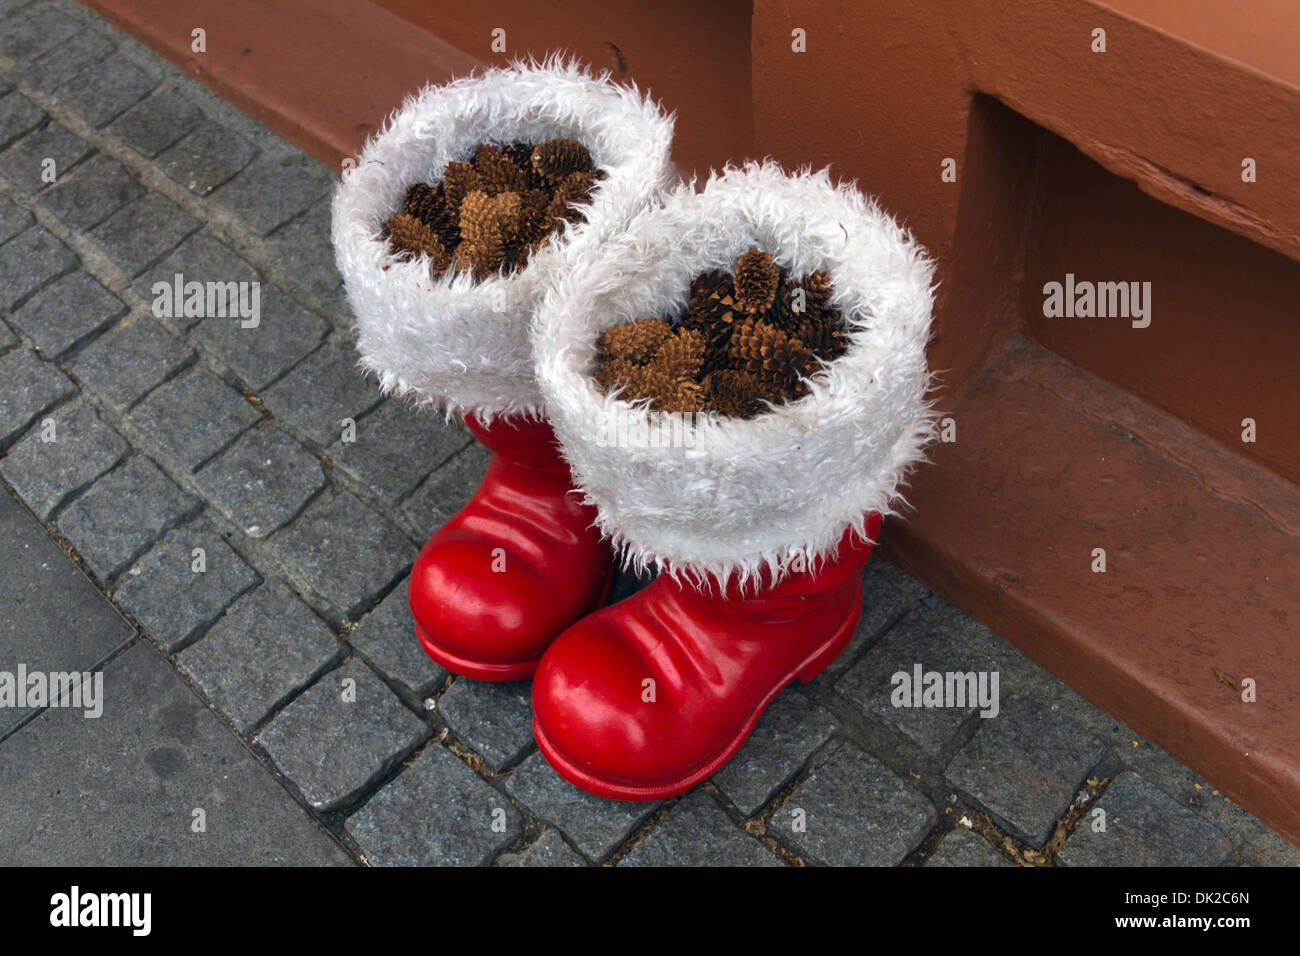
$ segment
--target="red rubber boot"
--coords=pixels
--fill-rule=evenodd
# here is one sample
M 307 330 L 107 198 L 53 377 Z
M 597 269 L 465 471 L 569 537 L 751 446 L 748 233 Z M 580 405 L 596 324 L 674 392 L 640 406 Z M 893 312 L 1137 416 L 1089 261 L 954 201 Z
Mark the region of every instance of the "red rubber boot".
M 566 462 L 562 458 L 552 430 L 544 420 L 496 421 L 486 426 L 467 415 L 468 429 L 494 453 L 483 481 L 467 505 L 427 541 L 410 574 L 409 601 L 418 637 L 427 654 L 452 672 L 476 679 L 505 681 L 531 676 L 548 645 L 568 626 L 605 603 L 614 575 L 613 556 L 593 526 L 595 510 L 579 503 Z
M 862 572 L 872 545 L 855 542 L 847 532 L 836 556 L 813 573 L 797 573 L 755 596 L 740 596 L 731 585 L 723 597 L 680 584 L 664 573 L 639 593 L 580 621 L 557 639 L 544 656 L 533 684 L 534 730 L 541 752 L 560 775 L 590 793 L 623 800 L 661 799 L 684 792 L 710 776 L 742 747 L 767 704 L 796 677 L 806 683 L 822 671 L 850 642 L 861 614 Z M 875 541 L 881 518 L 873 513 L 867 523 L 867 534 Z

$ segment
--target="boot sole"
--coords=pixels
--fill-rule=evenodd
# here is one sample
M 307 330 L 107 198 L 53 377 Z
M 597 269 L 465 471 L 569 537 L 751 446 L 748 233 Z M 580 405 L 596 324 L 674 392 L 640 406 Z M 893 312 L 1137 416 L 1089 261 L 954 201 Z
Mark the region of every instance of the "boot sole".
M 436 644 L 423 632 L 418 623 L 414 623 L 415 632 L 421 646 L 427 656 L 452 673 L 472 679 L 494 682 L 503 682 L 527 679 L 533 676 L 541 660 L 541 654 L 531 660 L 503 663 L 482 661 L 459 657 Z M 617 573 L 611 566 L 600 596 L 592 611 L 602 609 L 608 600 Z M 563 629 L 553 636 L 558 637 Z
M 672 782 L 650 786 L 634 786 L 612 783 L 589 773 L 568 760 L 547 738 L 534 717 L 533 728 L 536 741 L 542 754 L 557 773 L 571 783 L 588 792 L 605 798 L 629 801 L 646 801 L 664 799 L 683 793 L 704 781 L 729 761 L 747 741 L 766 708 L 776 696 L 797 678 L 803 684 L 814 679 L 841 653 L 851 640 L 861 617 L 861 598 L 860 593 L 854 611 L 831 639 L 811 654 L 767 695 L 730 743 L 704 766 Z

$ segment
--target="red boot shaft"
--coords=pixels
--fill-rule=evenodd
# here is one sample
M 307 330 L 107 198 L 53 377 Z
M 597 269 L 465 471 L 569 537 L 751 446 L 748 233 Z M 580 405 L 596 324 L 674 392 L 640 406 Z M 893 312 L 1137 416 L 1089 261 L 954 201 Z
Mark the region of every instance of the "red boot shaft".
M 603 603 L 613 578 L 613 559 L 593 526 L 594 510 L 580 504 L 548 423 L 532 420 L 481 424 L 468 415 L 465 422 L 473 434 L 494 453 L 482 484 L 464 508 L 427 541 L 410 575 L 409 601 L 419 639 L 428 656 L 455 673 L 484 680 L 512 680 L 530 677 L 547 646 L 565 628 Z
M 794 573 L 777 586 L 746 596 L 730 585 L 724 594 L 694 589 L 663 575 L 635 596 L 587 617 L 564 633 L 545 654 L 534 681 L 535 732 L 540 748 L 557 773 L 584 789 L 605 797 L 629 800 L 660 799 L 683 792 L 710 776 L 741 748 L 768 703 L 793 679 L 809 682 L 841 652 L 853 636 L 861 613 L 862 571 L 872 545 L 854 542 L 847 533 L 836 556 L 813 573 Z M 873 541 L 879 533 L 880 515 L 871 515 L 866 529 Z

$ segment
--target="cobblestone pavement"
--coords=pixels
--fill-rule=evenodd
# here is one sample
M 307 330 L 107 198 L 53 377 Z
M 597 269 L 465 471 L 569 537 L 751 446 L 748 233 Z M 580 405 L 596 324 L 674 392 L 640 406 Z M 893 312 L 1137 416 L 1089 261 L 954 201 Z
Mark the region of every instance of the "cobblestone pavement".
M 1080 697 L 983 627 L 885 564 L 868 568 L 863 619 L 852 647 L 819 679 L 780 695 L 743 751 L 713 779 L 682 798 L 656 804 L 615 803 L 586 795 L 558 779 L 533 745 L 527 683 L 495 685 L 450 677 L 417 649 L 405 607 L 404 579 L 421 541 L 467 499 L 484 471 L 485 453 L 464 431 L 385 399 L 356 372 L 347 311 L 328 243 L 328 196 L 336 175 L 73 2 L 0 0 L 0 476 L 134 625 L 109 685 L 151 696 L 183 677 L 269 782 L 278 781 L 340 859 L 377 864 L 919 864 L 932 865 L 1297 864 L 1300 853 L 1179 763 Z M 890 706 L 890 674 L 924 670 L 997 672 L 1001 712 L 985 719 L 974 708 L 902 709 Z M 152 285 L 180 274 L 189 282 L 260 282 L 261 322 L 154 314 Z M 12 713 L 0 723 L 0 753 L 78 753 L 85 725 Z M 107 701 L 100 751 L 127 753 L 133 732 Z M 49 774 L 33 772 L 28 795 L 11 780 L 5 803 L 37 802 Z M 0 669 L 14 669 L 26 645 L 11 635 L 0 649 Z M 39 821 L 45 835 L 85 828 L 81 817 L 49 819 Z M 226 760 L 217 741 L 174 758 Z M 65 774 L 103 772 L 94 759 L 66 759 Z M 139 658 L 146 650 L 175 664 L 170 675 Z M 175 814 L 154 798 L 133 814 Z M 308 839 L 281 820 L 277 840 Z

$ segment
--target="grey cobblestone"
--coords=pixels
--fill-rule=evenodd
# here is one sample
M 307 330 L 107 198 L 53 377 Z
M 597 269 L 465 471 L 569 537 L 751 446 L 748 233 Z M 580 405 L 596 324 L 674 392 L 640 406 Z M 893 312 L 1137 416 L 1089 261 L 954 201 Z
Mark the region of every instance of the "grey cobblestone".
M 51 363 L 42 361 L 30 349 L 17 349 L 0 357 L 0 450 L 5 447 L 39 416 L 58 403 L 76 393 L 76 386 Z
M 160 169 L 171 179 L 197 195 L 203 196 L 210 193 L 245 167 L 256 153 L 256 148 L 232 130 L 216 122 L 207 121 L 157 157 Z
M 191 334 L 195 340 L 203 345 L 251 388 L 260 391 L 318 346 L 329 332 L 329 325 L 313 313 L 304 309 L 272 286 L 264 284 L 260 287 L 260 320 L 258 326 L 244 327 L 239 317 L 211 317 L 200 320 Z
M 948 767 L 947 779 L 955 786 L 972 795 L 1006 824 L 1012 834 L 1035 846 L 1042 846 L 1051 834 L 1056 819 L 1066 810 L 1086 775 L 1105 752 L 1101 743 L 1069 720 L 1025 698 L 1004 699 L 998 717 L 980 721 L 980 728 Z
M 396 778 L 346 821 L 346 829 L 372 864 L 380 866 L 484 866 L 494 855 L 518 839 L 522 819 L 511 803 L 444 747 L 430 746 Z
M 124 318 L 81 351 L 71 369 L 78 379 L 112 409 L 121 413 L 187 363 L 194 354 L 188 345 L 148 316 L 138 314 Z
M 16 305 L 52 279 L 77 265 L 77 258 L 58 238 L 39 225 L 34 225 L 0 247 L 0 309 L 12 310 Z
M 37 193 L 66 174 L 80 161 L 90 155 L 93 150 L 89 144 L 58 123 L 53 121 L 21 138 L 0 155 L 0 174 L 24 192 L 31 194 Z M 53 160 L 53 167 L 47 172 L 46 160 Z M 47 178 L 51 171 L 54 178 Z
M 903 860 L 933 827 L 938 817 L 931 803 L 873 757 L 850 744 L 834 744 L 818 755 L 811 773 L 772 817 L 767 832 L 808 859 L 835 866 L 894 866 Z
M 213 194 L 213 200 L 226 207 L 255 233 L 264 236 L 305 210 L 329 190 L 333 180 L 332 172 L 318 161 L 298 151 L 278 151 L 271 153 L 264 153 Z
M 373 781 L 411 754 L 429 735 L 429 729 L 363 664 L 354 660 L 324 676 L 278 714 L 259 735 L 258 741 L 279 768 L 298 786 L 312 807 L 328 810 L 356 799 Z
M 343 432 L 343 420 L 350 418 L 356 420 L 381 400 L 373 384 L 366 381 L 357 366 L 357 359 L 352 350 L 336 343 L 327 343 L 300 363 L 287 375 L 270 388 L 263 397 L 267 408 L 277 417 L 285 420 L 322 448 L 330 446 Z
M 270 534 L 299 512 L 309 499 L 326 485 L 321 463 L 297 442 L 268 422 L 240 437 L 235 443 L 196 474 L 196 479 L 205 497 L 221 512 L 251 537 L 260 538 Z
M 14 203 L 8 196 L 0 195 L 0 245 L 26 230 L 35 220 L 31 213 Z
M 389 499 L 396 500 L 411 491 L 423 477 L 436 469 L 469 444 L 472 438 L 460 427 L 446 425 L 441 416 L 409 407 L 396 400 L 389 400 L 356 422 L 354 441 L 336 441 L 327 452 L 335 464 Z
M 110 125 L 109 130 L 138 152 L 147 157 L 153 157 L 174 144 L 201 124 L 206 117 L 202 110 L 176 90 L 163 89 L 132 107 L 120 116 Z
M 128 446 L 109 425 L 105 424 L 89 405 L 79 403 L 61 408 L 49 417 L 53 425 L 52 441 L 44 441 L 43 420 L 35 423 L 0 462 L 0 471 L 31 510 L 46 521 L 65 498 L 111 468 L 128 452 Z
M 482 756 L 489 770 L 496 772 L 518 760 L 533 746 L 531 694 L 531 681 L 490 682 L 458 678 L 438 700 L 438 712 L 461 741 Z
M 559 831 L 553 827 L 546 827 L 540 837 L 517 853 L 502 853 L 495 862 L 495 866 L 502 867 L 580 867 L 589 865 L 582 857 L 565 843 Z
M 622 844 L 643 821 L 654 812 L 659 804 L 610 800 L 594 796 L 576 788 L 557 775 L 539 752 L 529 757 L 508 776 L 506 784 L 507 792 L 541 819 L 558 827 L 583 854 L 596 861 L 602 860 Z
M 115 159 L 99 153 L 75 168 L 69 174 L 40 195 L 41 204 L 71 228 L 84 230 L 93 227 L 124 205 L 142 194 L 143 190 Z
M 83 29 L 45 53 L 24 70 L 23 79 L 29 84 L 46 93 L 54 93 L 57 88 L 87 68 L 113 52 L 113 44 L 102 36 L 92 31 Z
M 59 519 L 59 526 L 101 581 L 111 581 L 168 528 L 196 512 L 200 503 L 178 487 L 144 456 L 136 454 L 120 467 L 104 476 L 72 503 Z
M 56 358 L 64 355 L 89 339 L 127 310 L 122 302 L 85 272 L 79 271 L 64 276 L 38 292 L 11 315 L 11 322 L 47 356 Z
M 74 20 L 49 6 L 35 5 L 28 10 L 18 14 L 13 22 L 6 25 L 4 32 L 0 36 L 0 55 L 11 58 L 20 64 L 30 63 L 47 51 L 71 38 L 81 28 Z
M 38 127 L 47 115 L 37 106 L 17 91 L 4 94 L 0 99 L 0 149 L 4 148 L 22 136 Z
M 149 193 L 120 209 L 93 230 L 91 235 L 105 246 L 109 254 L 129 276 L 135 276 L 178 244 L 184 237 L 198 228 L 201 224 L 159 194 Z
M 1057 859 L 1066 866 L 1217 866 L 1223 863 L 1231 851 L 1231 844 L 1222 833 L 1133 772 L 1127 770 L 1116 777 L 1068 840 Z M 1094 815 L 1098 807 L 1105 815 L 1104 830 L 1093 828 Z
M 301 688 L 321 675 L 343 655 L 343 646 L 321 620 L 289 589 L 279 582 L 268 581 L 237 600 L 209 629 L 205 635 L 178 654 L 177 663 L 241 732 L 249 732 Z
M 416 637 L 408 602 L 408 578 L 404 580 L 375 607 L 363 617 L 349 636 L 349 643 L 365 657 L 370 664 L 390 680 L 398 682 L 420 697 L 432 692 L 445 682 L 448 672 L 425 654 Z
M 262 417 L 238 392 L 202 368 L 193 368 L 155 390 L 135 407 L 129 417 L 131 423 L 155 440 L 192 471 L 209 459 Z
M 119 580 L 114 596 L 119 606 L 131 613 L 146 631 L 169 652 L 174 652 L 213 622 L 237 597 L 259 583 L 259 575 L 214 531 L 184 526 L 172 530 Z M 195 551 L 202 549 L 201 565 Z
M 782 866 L 781 860 L 763 844 L 736 826 L 707 794 L 699 789 L 684 796 L 635 848 L 621 861 L 620 865 L 661 867 L 676 866 L 741 867 L 761 867 Z
M 330 234 L 330 201 L 327 196 L 279 230 L 268 240 L 274 249 L 277 262 L 281 263 L 292 290 L 325 297 L 339 289 L 342 279 L 335 264 L 331 245 L 321 239 Z
M 167 286 L 169 297 L 177 274 L 181 274 L 183 282 L 249 282 L 260 281 L 260 275 L 251 265 L 228 246 L 210 235 L 200 232 L 188 237 L 162 261 L 142 274 L 133 284 L 134 290 L 152 305 L 155 301 L 154 286 L 160 282 Z M 194 316 L 172 315 L 172 322 L 187 332 L 203 320 Z
M 338 618 L 351 618 L 357 615 L 414 561 L 416 549 L 393 525 L 349 492 L 320 495 L 294 522 L 268 539 L 271 548 L 312 590 L 320 601 L 333 611 Z
M 829 713 L 811 702 L 796 689 L 790 688 L 781 693 L 767 709 L 743 748 L 712 777 L 713 781 L 746 816 L 752 816 L 781 787 L 792 778 L 818 747 L 826 741 L 836 729 L 835 721 Z
M 157 85 L 155 80 L 138 67 L 119 55 L 113 54 L 89 65 L 61 88 L 58 93 L 62 101 L 96 128 L 102 127 L 142 99 Z
M 1017 865 L 1001 855 L 985 840 L 970 830 L 958 827 L 943 838 L 926 862 L 927 867 L 958 867 L 969 868 L 992 867 L 1013 867 Z
M 402 516 L 426 538 L 432 534 L 458 512 L 472 496 L 484 477 L 491 455 L 485 447 L 471 439 L 470 444 L 430 475 L 402 506 Z

